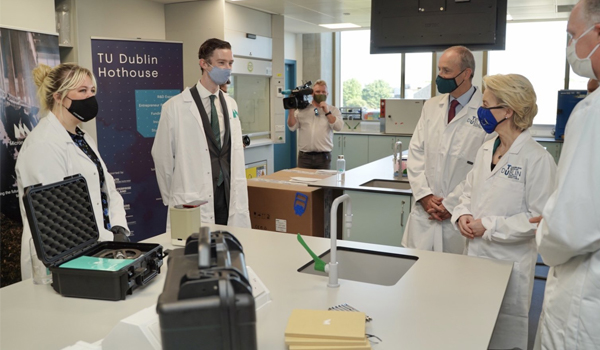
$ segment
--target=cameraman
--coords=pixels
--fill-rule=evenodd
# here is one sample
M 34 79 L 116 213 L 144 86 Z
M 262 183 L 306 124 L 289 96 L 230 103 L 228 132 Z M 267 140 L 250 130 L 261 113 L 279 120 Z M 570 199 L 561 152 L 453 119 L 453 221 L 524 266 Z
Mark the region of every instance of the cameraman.
M 290 109 L 288 119 L 288 126 L 291 131 L 299 130 L 298 141 L 299 154 L 298 155 L 298 167 L 302 168 L 317 169 L 330 169 L 331 157 L 331 152 L 333 148 L 333 130 L 338 131 L 342 129 L 343 123 L 339 109 L 333 106 L 329 105 L 325 102 L 328 95 L 326 82 L 322 80 L 317 80 L 314 85 L 312 94 L 313 98 L 312 104 L 302 110 Z

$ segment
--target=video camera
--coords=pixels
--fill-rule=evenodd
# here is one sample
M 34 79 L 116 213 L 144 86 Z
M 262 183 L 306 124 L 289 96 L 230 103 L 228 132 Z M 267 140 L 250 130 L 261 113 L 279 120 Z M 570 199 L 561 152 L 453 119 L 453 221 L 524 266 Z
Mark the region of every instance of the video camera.
M 312 83 L 313 82 L 309 81 L 303 85 L 297 87 L 292 90 L 283 90 L 282 94 L 290 96 L 283 99 L 283 103 L 284 109 L 303 109 L 307 107 L 312 101 L 312 97 L 313 89 L 310 87 Z

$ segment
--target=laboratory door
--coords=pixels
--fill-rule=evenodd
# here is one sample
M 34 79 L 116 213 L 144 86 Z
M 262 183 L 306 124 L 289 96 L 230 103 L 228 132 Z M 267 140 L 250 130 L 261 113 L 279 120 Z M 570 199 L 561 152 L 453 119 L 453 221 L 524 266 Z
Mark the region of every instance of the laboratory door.
M 288 109 L 285 112 L 285 143 L 275 144 L 274 147 L 274 171 L 279 171 L 285 169 L 293 168 L 297 166 L 297 153 L 296 132 L 291 132 L 287 126 L 288 114 Z M 290 90 L 296 87 L 296 60 L 285 60 L 285 88 Z

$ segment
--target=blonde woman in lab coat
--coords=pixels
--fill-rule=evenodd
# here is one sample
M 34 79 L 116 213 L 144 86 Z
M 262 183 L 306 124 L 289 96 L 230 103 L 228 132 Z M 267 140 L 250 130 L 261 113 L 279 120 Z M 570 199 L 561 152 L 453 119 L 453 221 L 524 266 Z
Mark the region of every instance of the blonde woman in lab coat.
M 556 179 L 556 165 L 551 155 L 532 138 L 528 130 L 537 112 L 536 97 L 533 87 L 527 78 L 516 74 L 484 76 L 483 106 L 478 109 L 478 118 L 485 131 L 489 133 L 496 131 L 499 136 L 483 144 L 476 156 L 474 167 L 465 180 L 464 191 L 451 219 L 467 239 L 466 255 L 510 261 L 514 263 L 512 272 L 490 344 L 489 349 L 526 349 L 528 336 L 528 315 L 533 285 L 534 271 L 537 255 L 535 236 L 536 226 L 528 220 L 540 214 L 554 188 Z
M 53 68 L 40 64 L 33 72 L 42 111 L 49 111 L 28 136 L 20 150 L 16 165 L 19 198 L 22 198 L 26 187 L 38 184 L 49 184 L 63 180 L 67 176 L 81 174 L 86 180 L 88 186 L 99 231 L 99 241 L 129 241 L 129 232 L 122 198 L 116 188 L 113 178 L 108 171 L 100 155 L 93 139 L 79 128 L 79 124 L 94 119 L 98 111 L 98 105 L 95 98 L 96 90 L 96 82 L 91 72 L 87 69 L 71 63 L 64 63 Z M 20 208 L 23 224 L 21 256 L 21 271 L 22 279 L 31 278 L 31 259 L 29 242 L 31 233 L 23 203 L 20 199 Z

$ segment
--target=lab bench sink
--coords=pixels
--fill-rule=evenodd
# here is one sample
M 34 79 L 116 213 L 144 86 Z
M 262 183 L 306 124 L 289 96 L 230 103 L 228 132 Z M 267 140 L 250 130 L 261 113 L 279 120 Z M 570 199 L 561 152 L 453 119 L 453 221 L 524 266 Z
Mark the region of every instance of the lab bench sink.
M 385 180 L 375 179 L 362 184 L 359 186 L 385 188 L 391 189 L 411 190 L 410 184 L 407 179 L 403 179 L 396 180 Z
M 419 257 L 400 254 L 374 251 L 343 247 L 337 247 L 338 273 L 339 279 L 343 279 L 387 286 L 394 286 L 399 280 L 413 265 Z M 299 268 L 298 272 L 322 276 L 327 278 L 327 273 L 314 270 L 314 261 L 311 261 Z M 319 256 L 325 263 L 330 263 L 330 249 Z

